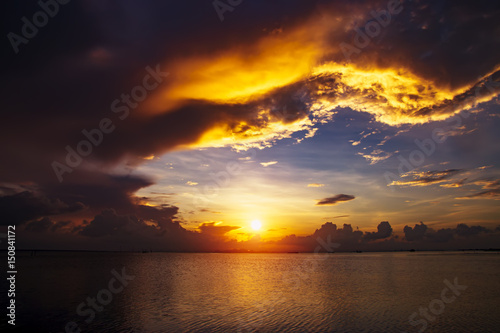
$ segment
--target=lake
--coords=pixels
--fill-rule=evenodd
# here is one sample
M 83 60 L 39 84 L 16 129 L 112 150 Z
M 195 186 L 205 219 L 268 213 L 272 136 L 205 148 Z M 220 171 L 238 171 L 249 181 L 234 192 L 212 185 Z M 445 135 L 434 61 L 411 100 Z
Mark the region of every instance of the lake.
M 34 257 L 28 252 L 17 252 L 16 309 L 16 327 L 24 332 L 187 332 L 451 332 L 500 332 L 500 257 L 499 253 L 429 252 L 302 254 L 156 253 L 38 252 Z M 9 326 L 2 320 L 2 328 Z M 4 252 L 0 260 L 6 260 Z M 2 287 L 7 287 L 3 278 Z

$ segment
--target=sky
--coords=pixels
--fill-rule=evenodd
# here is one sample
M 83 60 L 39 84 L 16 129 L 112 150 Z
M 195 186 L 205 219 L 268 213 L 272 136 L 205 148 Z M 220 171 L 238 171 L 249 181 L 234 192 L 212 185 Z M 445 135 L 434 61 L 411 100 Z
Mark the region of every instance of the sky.
M 188 2 L 134 1 L 62 1 L 2 3 L 3 50 L 2 54 L 0 146 L 0 232 L 15 224 L 20 246 L 26 249 L 197 251 L 331 251 L 446 250 L 500 247 L 500 132 L 500 5 L 490 1 L 262 1 L 192 1 Z

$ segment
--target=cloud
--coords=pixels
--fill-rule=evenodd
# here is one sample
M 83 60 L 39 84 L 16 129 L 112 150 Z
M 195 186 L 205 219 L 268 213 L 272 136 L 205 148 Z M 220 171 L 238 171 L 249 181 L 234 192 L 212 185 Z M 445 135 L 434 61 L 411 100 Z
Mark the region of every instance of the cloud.
M 72 204 L 79 202 L 87 206 L 90 214 L 95 214 L 105 209 L 113 208 L 118 212 L 131 214 L 135 213 L 136 206 L 138 198 L 133 195 L 140 189 L 154 184 L 151 180 L 143 176 L 121 175 L 112 175 L 101 172 L 79 170 L 75 172 L 80 177 L 68 179 L 61 183 L 48 183 L 42 187 L 43 192 L 51 196 Z
M 172 222 L 173 217 L 178 213 L 179 207 L 166 205 L 158 206 L 136 205 L 135 208 L 135 213 L 143 219 L 148 220 L 152 220 L 156 221 L 160 223 L 165 221 Z
M 395 185 L 400 186 L 427 186 L 447 181 L 450 178 L 458 174 L 463 172 L 465 170 L 459 169 L 446 169 L 448 170 L 438 171 L 413 172 L 403 175 L 403 177 L 407 177 L 412 176 L 413 178 L 412 180 L 402 181 L 394 181 L 388 185 L 393 186 Z
M 234 226 L 219 225 L 218 223 L 214 222 L 203 222 L 198 228 L 201 232 L 203 235 L 207 235 L 211 237 L 216 237 L 220 238 L 222 237 L 230 231 L 239 229 L 242 227 Z
M 196 182 L 191 181 L 187 181 L 186 184 L 186 185 L 191 186 L 195 186 L 199 184 Z
M 393 153 L 385 152 L 379 149 L 377 149 L 368 154 L 364 154 L 360 152 L 357 154 L 363 157 L 370 162 L 370 165 L 372 165 L 385 160 L 389 158 L 395 154 Z
M 82 230 L 78 234 L 89 237 L 106 237 L 108 236 L 129 237 L 133 235 L 143 235 L 148 233 L 153 234 L 159 234 L 159 228 L 145 224 L 143 220 L 139 219 L 135 216 L 129 215 L 118 215 L 113 209 L 103 211 L 81 229 Z
M 415 224 L 414 228 L 407 226 L 405 226 L 403 230 L 405 235 L 405 239 L 408 241 L 415 241 L 422 240 L 424 237 L 426 233 L 428 227 L 424 224 L 421 221 L 420 224 Z
M 16 194 L 0 197 L 0 211 L 2 216 L 0 224 L 8 225 L 24 223 L 41 217 L 52 216 L 81 211 L 86 207 L 79 200 L 72 203 L 68 203 L 57 198 L 50 198 L 44 195 L 28 191 L 24 191 Z
M 352 247 L 352 246 L 356 247 L 362 240 L 363 232 L 358 230 L 354 231 L 351 224 L 343 224 L 343 228 L 337 228 L 336 224 L 329 222 L 327 222 L 318 229 L 313 233 L 312 238 L 317 241 L 318 238 L 324 241 L 328 241 L 328 239 L 330 243 L 338 243 L 339 248 L 347 249 Z
M 461 236 L 466 237 L 474 236 L 484 232 L 489 232 L 489 230 L 481 226 L 472 226 L 470 227 L 465 224 L 462 223 L 457 225 L 456 230 L 457 235 Z
M 72 223 L 69 221 L 60 221 L 56 223 L 52 222 L 48 217 L 44 217 L 39 220 L 36 220 L 27 224 L 24 228 L 27 231 L 37 233 L 41 233 L 50 231 L 51 232 L 55 232 L 60 230 L 70 225 Z
M 67 221 L 54 222 L 46 217 L 26 224 L 19 230 L 23 237 L 24 247 L 33 248 L 60 248 L 62 243 L 68 249 L 123 250 L 133 250 L 151 249 L 157 251 L 214 251 L 230 247 L 234 242 L 226 237 L 227 232 L 241 228 L 241 227 L 220 225 L 214 222 L 207 222 L 200 224 L 197 231 L 184 229 L 176 219 L 177 207 L 156 207 L 137 205 L 135 214 L 118 214 L 114 209 L 107 209 L 102 211 L 89 221 L 85 221 L 80 225 L 75 225 Z
M 435 232 L 431 232 L 427 234 L 426 233 L 427 240 L 428 238 L 431 242 L 442 243 L 446 243 L 452 240 L 454 236 L 454 230 L 450 228 L 442 228 L 444 229 L 440 229 Z
M 326 219 L 330 219 L 345 218 L 351 216 L 349 215 L 337 215 L 339 216 L 330 217 L 332 218 L 328 218 Z
M 311 183 L 306 186 L 308 187 L 324 187 L 325 185 L 326 184 L 316 183 Z
M 211 209 L 203 208 L 199 210 L 201 211 L 199 212 L 204 212 L 214 214 L 222 214 L 221 212 L 212 210 Z
M 496 189 L 500 187 L 500 180 L 492 180 L 485 179 L 483 180 L 477 180 L 473 182 L 470 184 L 482 186 L 482 189 Z
M 449 137 L 466 135 L 474 132 L 478 129 L 476 128 L 472 129 L 468 129 L 464 126 L 460 126 L 460 127 L 455 128 L 440 132 L 439 135 L 439 137 L 447 138 Z
M 454 188 L 463 187 L 467 178 L 465 178 L 453 183 L 443 184 L 442 184 L 439 186 L 446 188 Z
M 264 167 L 267 167 L 271 165 L 274 165 L 278 163 L 278 161 L 270 161 L 268 162 L 263 162 L 259 163 Z
M 464 178 L 458 181 L 453 182 L 439 185 L 442 187 L 449 188 L 456 188 L 466 186 L 464 185 L 471 186 L 480 186 L 483 190 L 495 190 L 500 188 L 500 180 L 494 179 L 494 175 L 496 178 L 496 174 L 493 172 L 491 177 L 483 177 L 473 180 L 469 180 L 467 183 L 468 178 Z M 477 171 L 487 169 L 484 167 L 480 167 L 470 171 L 469 174 L 477 174 L 483 171 Z M 478 196 L 487 196 L 489 194 L 476 194 Z M 490 191 L 485 191 L 486 193 Z
M 365 233 L 364 238 L 364 239 L 369 241 L 371 240 L 375 240 L 387 238 L 391 236 L 393 231 L 393 230 L 389 222 L 385 221 L 382 221 L 377 227 L 377 232 L 369 232 Z
M 136 250 L 151 249 L 155 251 L 204 251 L 283 251 L 325 252 L 362 250 L 367 251 L 383 251 L 408 249 L 465 249 L 494 248 L 500 239 L 500 225 L 494 231 L 478 225 L 470 226 L 458 224 L 456 228 L 445 228 L 434 230 L 421 223 L 412 228 L 407 226 L 403 229 L 406 238 L 400 240 L 398 236 L 394 236 L 391 225 L 386 221 L 379 223 L 376 232 L 364 232 L 353 229 L 352 224 L 345 224 L 339 229 L 335 223 L 327 222 L 308 236 L 288 235 L 278 240 L 264 241 L 255 237 L 247 241 L 237 241 L 228 236 L 229 232 L 241 227 L 224 225 L 217 222 L 205 222 L 200 224 L 197 231 L 186 230 L 178 222 L 170 222 L 162 224 L 145 220 L 134 215 L 120 215 L 112 210 L 104 210 L 89 222 L 73 228 L 69 221 L 52 222 L 48 217 L 25 224 L 19 231 L 19 248 L 60 249 L 62 244 L 67 249 L 118 250 Z
M 334 205 L 340 202 L 343 202 L 353 200 L 355 199 L 355 196 L 351 195 L 343 194 L 339 194 L 337 195 L 319 200 L 316 205 Z
M 351 140 L 348 142 L 352 142 L 352 146 L 356 146 L 360 144 L 362 141 L 362 140 L 371 135 L 379 133 L 379 131 L 375 130 L 375 131 L 364 134 L 366 132 L 364 131 L 359 134 L 362 135 L 360 139 L 357 141 Z
M 463 200 L 470 199 L 489 199 L 500 200 L 500 189 L 493 189 L 485 191 L 484 191 L 461 197 L 456 197 L 455 199 Z
M 412 243 L 420 243 L 424 244 L 435 243 L 447 243 L 453 241 L 457 242 L 459 240 L 454 236 L 469 238 L 482 234 L 491 232 L 491 230 L 481 226 L 474 226 L 470 227 L 462 223 L 458 224 L 456 228 L 445 228 L 434 230 L 421 222 L 412 228 L 406 225 L 403 230 L 405 234 L 405 240 Z

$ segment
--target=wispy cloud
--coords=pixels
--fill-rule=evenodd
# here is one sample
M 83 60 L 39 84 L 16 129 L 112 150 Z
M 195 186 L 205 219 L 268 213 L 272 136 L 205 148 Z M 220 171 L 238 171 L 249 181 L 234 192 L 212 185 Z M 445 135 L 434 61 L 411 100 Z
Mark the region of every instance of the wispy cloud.
M 338 216 L 328 217 L 322 218 L 328 220 L 332 219 L 345 218 L 349 217 L 351 215 L 336 215 Z
M 358 141 L 350 140 L 350 141 L 352 144 L 352 146 L 356 146 L 360 144 L 362 141 L 364 139 L 371 135 L 373 135 L 381 132 L 379 131 L 381 130 L 374 130 L 373 132 L 369 132 L 365 134 L 365 131 L 361 132 L 360 135 L 362 135 L 360 139 Z
M 462 179 L 457 182 L 450 183 L 446 184 L 442 184 L 439 186 L 446 188 L 455 188 L 464 186 L 465 182 L 467 179 L 468 178 L 463 178 L 465 179 Z
M 500 200 L 500 189 L 491 189 L 493 190 L 488 190 L 466 196 L 460 197 L 455 198 L 457 199 L 463 200 L 466 199 L 489 199 Z
M 263 162 L 259 163 L 264 167 L 267 167 L 271 165 L 277 164 L 279 162 L 277 161 L 270 161 L 268 162 Z
M 427 186 L 444 182 L 450 178 L 464 171 L 465 170 L 459 169 L 446 169 L 448 170 L 438 171 L 413 172 L 403 175 L 403 177 L 413 177 L 413 180 L 401 181 L 394 181 L 388 186 L 395 186 L 393 185 L 402 186 Z
M 318 183 L 311 183 L 306 186 L 308 187 L 324 187 L 325 185 L 326 184 Z
M 499 187 L 500 187 L 500 180 L 477 180 L 473 182 L 470 184 L 477 185 L 478 185 L 482 187 L 482 189 L 495 189 Z
M 393 153 L 385 152 L 380 149 L 377 149 L 368 154 L 359 153 L 357 154 L 363 157 L 370 162 L 370 165 L 372 165 L 389 158 L 394 155 L 394 153 L 397 153 L 397 151 Z

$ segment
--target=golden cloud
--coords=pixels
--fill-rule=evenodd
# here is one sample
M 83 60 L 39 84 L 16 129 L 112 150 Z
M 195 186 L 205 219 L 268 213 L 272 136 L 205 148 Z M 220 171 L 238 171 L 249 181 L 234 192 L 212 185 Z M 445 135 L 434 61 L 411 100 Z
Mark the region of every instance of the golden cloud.
M 277 140 L 290 137 L 294 132 L 305 131 L 305 137 L 313 136 L 315 123 L 329 121 L 337 108 L 349 108 L 370 113 L 377 121 L 396 126 L 403 124 L 417 124 L 445 119 L 463 110 L 471 109 L 474 105 L 493 99 L 500 89 L 496 81 L 492 88 L 484 89 L 485 84 L 500 67 L 496 67 L 473 82 L 456 87 L 452 84 L 444 84 L 440 78 L 417 72 L 414 66 L 397 59 L 382 62 L 374 58 L 360 57 L 351 62 L 346 62 L 338 43 L 346 38 L 346 28 L 356 17 L 353 13 L 351 17 L 327 16 L 315 17 L 299 26 L 278 34 L 266 35 L 253 44 L 235 46 L 216 53 L 193 56 L 171 61 L 163 67 L 169 68 L 171 83 L 150 99 L 144 112 L 145 117 L 167 112 L 194 101 L 242 109 L 227 119 L 221 119 L 200 137 L 194 145 L 198 147 L 215 146 L 237 146 L 241 149 L 252 147 L 262 148 L 273 144 Z M 300 113 L 294 112 L 292 119 L 276 114 L 276 109 L 286 108 L 286 96 L 298 96 L 305 111 Z

